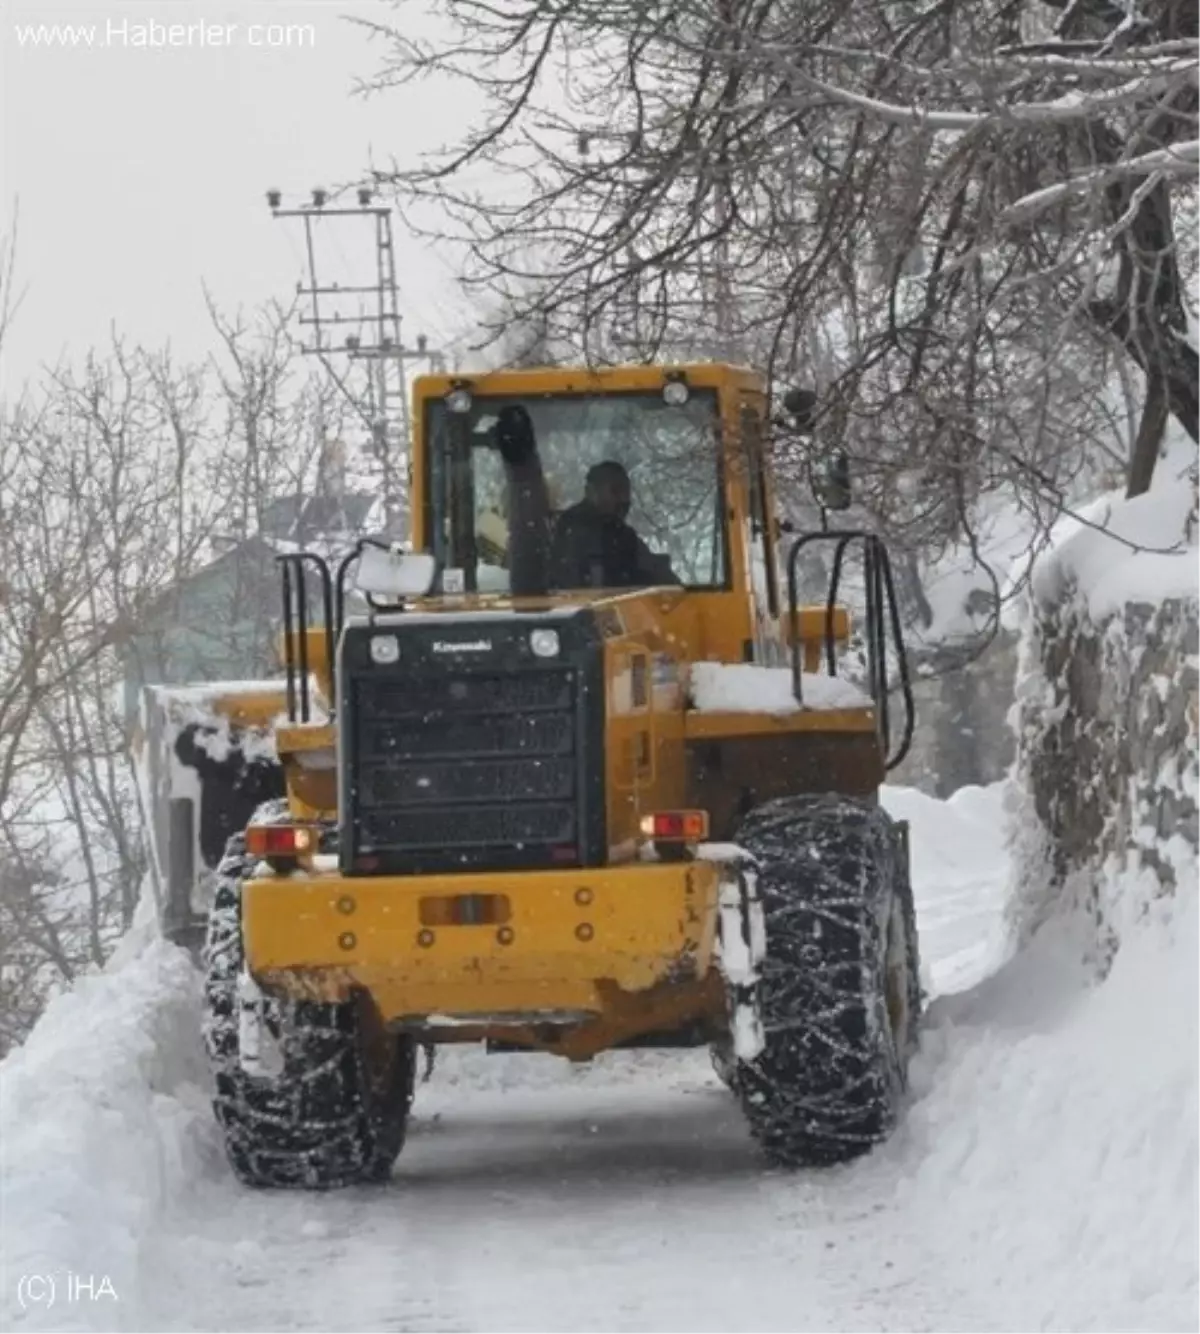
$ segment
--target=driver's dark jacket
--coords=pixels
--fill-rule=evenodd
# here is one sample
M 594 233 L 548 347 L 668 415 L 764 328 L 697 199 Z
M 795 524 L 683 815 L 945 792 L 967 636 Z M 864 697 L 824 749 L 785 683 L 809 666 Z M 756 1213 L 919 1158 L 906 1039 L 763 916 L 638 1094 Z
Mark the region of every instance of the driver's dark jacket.
M 584 499 L 561 513 L 554 528 L 550 556 L 550 583 L 552 588 L 642 587 L 656 584 L 679 583 L 666 558 L 655 555 L 629 525 L 618 519 L 607 521 L 590 501 Z

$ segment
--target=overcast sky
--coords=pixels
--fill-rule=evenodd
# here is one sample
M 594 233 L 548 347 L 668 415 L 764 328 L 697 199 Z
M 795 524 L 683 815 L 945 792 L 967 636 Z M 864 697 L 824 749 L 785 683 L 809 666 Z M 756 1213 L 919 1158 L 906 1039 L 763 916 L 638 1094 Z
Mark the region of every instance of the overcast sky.
M 304 202 L 313 187 L 351 180 L 371 156 L 411 161 L 460 131 L 466 114 L 460 90 L 397 90 L 367 101 L 350 96 L 352 78 L 374 71 L 381 48 L 340 16 L 356 13 L 394 21 L 397 13 L 379 0 L 0 0 L 0 231 L 7 230 L 14 200 L 19 200 L 18 280 L 27 292 L 4 357 L 2 388 L 10 392 L 42 365 L 106 342 L 112 322 L 131 339 L 157 346 L 169 339 L 183 356 L 203 356 L 212 345 L 200 284 L 205 281 L 224 310 L 291 296 L 304 265 L 300 224 L 272 219 L 264 198 L 268 186 L 283 190 L 285 201 Z M 453 256 L 405 237 L 397 219 L 400 287 L 408 340 L 421 330 L 442 341 L 463 328 L 465 304 L 452 283 Z M 324 253 L 335 268 L 373 260 L 369 227 L 355 224 L 328 239 Z M 46 31 L 54 25 L 92 25 L 93 40 L 53 38 Z M 400 11 L 408 24 L 422 24 L 423 3 L 413 0 Z M 145 35 L 176 45 L 137 46 Z M 212 25 L 221 25 L 220 45 L 213 44 Z M 44 24 L 40 45 L 32 33 Z

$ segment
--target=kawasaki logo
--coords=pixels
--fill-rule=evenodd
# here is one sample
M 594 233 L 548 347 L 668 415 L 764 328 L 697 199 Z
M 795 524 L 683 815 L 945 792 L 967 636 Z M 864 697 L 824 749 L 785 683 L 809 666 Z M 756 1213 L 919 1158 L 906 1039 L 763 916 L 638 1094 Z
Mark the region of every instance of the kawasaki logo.
M 491 651 L 493 647 L 492 641 L 485 639 L 470 641 L 434 641 L 431 646 L 433 651 L 437 653 L 466 652 L 484 652 Z

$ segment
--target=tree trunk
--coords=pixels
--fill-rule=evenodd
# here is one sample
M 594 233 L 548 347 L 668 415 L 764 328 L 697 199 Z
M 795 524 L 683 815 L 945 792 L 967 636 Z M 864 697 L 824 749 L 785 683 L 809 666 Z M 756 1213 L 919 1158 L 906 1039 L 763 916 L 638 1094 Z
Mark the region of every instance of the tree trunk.
M 1160 376 L 1149 377 L 1147 393 L 1137 434 L 1132 447 L 1129 464 L 1126 497 L 1131 498 L 1141 495 L 1149 490 L 1169 416 L 1169 403 L 1167 390 Z
M 1130 469 L 1140 460 L 1142 432 L 1153 427 L 1154 420 L 1164 409 L 1153 405 L 1156 390 L 1165 400 L 1165 410 L 1175 416 L 1194 441 L 1198 441 L 1198 357 L 1187 340 L 1183 282 L 1179 271 L 1169 188 L 1165 181 L 1160 181 L 1137 204 L 1130 223 L 1121 236 L 1121 274 L 1116 295 L 1091 302 L 1091 315 L 1106 332 L 1118 339 L 1146 376 L 1149 395 Z M 1129 147 L 1108 126 L 1098 123 L 1091 126 L 1091 142 L 1101 162 L 1116 162 Z M 1114 183 L 1107 191 L 1110 215 L 1114 222 L 1125 216 L 1144 181 L 1134 178 Z M 1163 138 L 1146 135 L 1146 143 L 1162 146 Z M 1129 495 L 1138 494 L 1131 471 Z

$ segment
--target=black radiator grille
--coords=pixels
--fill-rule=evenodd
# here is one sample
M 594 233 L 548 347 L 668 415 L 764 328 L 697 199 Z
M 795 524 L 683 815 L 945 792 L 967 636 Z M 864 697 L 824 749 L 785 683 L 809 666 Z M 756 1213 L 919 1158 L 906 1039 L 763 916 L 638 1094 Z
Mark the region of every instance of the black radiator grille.
M 474 859 L 490 850 L 544 852 L 548 858 L 575 857 L 579 846 L 579 728 L 576 679 L 572 669 L 524 666 L 514 671 L 479 671 L 449 663 L 439 675 L 357 680 L 353 702 L 354 738 L 353 808 L 358 853 L 371 857 L 427 852 L 449 863 Z
M 563 671 L 526 671 L 511 674 L 455 673 L 451 671 L 444 676 L 408 681 L 371 683 L 371 708 L 374 719 L 405 718 L 436 711 L 446 711 L 452 714 L 487 713 L 510 709 L 551 710 L 570 709 L 573 694 L 571 673 Z
M 445 718 L 437 728 L 417 728 L 394 724 L 392 719 L 381 720 L 372 744 L 377 755 L 390 757 L 444 759 L 493 755 L 510 756 L 520 753 L 547 755 L 568 755 L 574 750 L 574 720 L 569 712 L 520 715 L 460 716 Z
M 359 800 L 366 807 L 439 804 L 449 801 L 480 802 L 503 800 L 571 799 L 574 786 L 574 765 L 571 759 L 562 760 L 533 758 L 529 760 L 475 760 L 450 764 L 422 762 L 364 766 L 359 785 Z
M 526 852 L 533 846 L 575 846 L 575 809 L 572 804 L 558 803 L 532 806 L 511 805 L 473 808 L 468 815 L 460 809 L 439 808 L 396 814 L 381 814 L 363 825 L 373 833 L 374 850 L 364 840 L 363 851 L 442 849 L 466 850 L 502 846 Z

